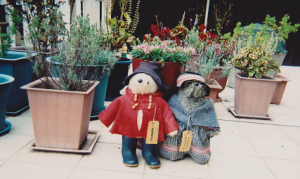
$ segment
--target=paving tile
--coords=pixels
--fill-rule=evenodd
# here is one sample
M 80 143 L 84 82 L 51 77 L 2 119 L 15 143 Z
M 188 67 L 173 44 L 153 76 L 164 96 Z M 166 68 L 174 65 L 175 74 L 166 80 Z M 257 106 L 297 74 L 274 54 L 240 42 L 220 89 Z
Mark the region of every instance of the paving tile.
M 241 123 L 237 123 L 246 136 L 251 137 L 265 138 L 274 139 L 291 140 L 291 138 L 278 126 L 273 125 L 257 124 L 249 123 L 245 123 L 239 122 Z
M 12 116 L 6 118 L 6 120 L 10 122 L 12 125 L 12 127 L 9 133 L 13 134 L 26 135 L 34 135 L 33 128 L 32 124 L 31 117 L 27 117 L 22 115 L 14 117 Z
M 85 167 L 101 169 L 108 170 L 119 171 L 130 172 L 139 173 L 143 173 L 145 165 L 145 163 L 143 159 L 142 158 L 141 151 L 137 149 L 137 155 L 139 163 L 139 166 L 135 168 L 126 167 L 123 163 L 123 161 L 121 153 L 121 145 L 117 144 L 97 143 L 92 153 L 88 155 L 84 155 L 84 156 L 78 164 L 77 166 L 81 167 Z
M 77 154 L 73 154 L 54 152 L 36 151 L 31 149 L 29 145 L 28 145 L 17 153 L 17 154 L 13 156 L 10 160 L 15 161 L 27 162 L 41 164 L 61 165 L 70 166 L 76 166 L 82 157 L 82 155 Z
M 5 160 L 9 159 L 11 157 L 24 147 L 33 140 L 34 136 L 22 135 L 11 134 L 9 133 L 5 135 L 0 137 L 0 145 L 1 143 L 0 152 L 0 159 Z
M 272 118 L 272 122 L 275 124 L 289 126 L 299 126 L 300 128 L 300 124 L 299 115 L 295 116 L 279 115 L 273 115 L 271 116 Z
M 40 164 L 36 164 L 24 162 L 11 161 L 7 161 L 0 169 L 0 174 L 1 178 L 6 179 L 67 179 L 71 172 L 73 168 L 74 167 L 62 166 L 52 165 Z
M 98 169 L 84 168 L 80 167 L 76 167 L 68 179 L 102 179 L 114 179 L 118 178 L 123 179 L 143 179 L 143 174 L 141 173 L 133 173 L 125 172 L 111 171 Z
M 264 160 L 266 164 L 277 179 L 299 179 L 300 177 L 300 171 L 299 173 L 300 165 L 300 161 L 285 160 L 273 159 L 266 158 L 262 159 Z
M 300 114 L 300 107 L 289 107 L 289 109 L 290 109 L 296 113 L 297 113 L 298 117 Z
M 237 124 L 236 122 L 231 121 L 219 120 L 220 129 L 221 129 L 220 135 L 233 135 L 244 136 L 244 134 L 240 128 Z
M 155 179 L 153 178 L 158 179 L 196 179 L 194 178 L 183 177 L 177 176 L 179 177 L 173 176 L 159 175 L 145 174 L 144 177 L 144 179 Z
M 269 115 L 279 114 L 280 115 L 292 116 L 296 116 L 298 114 L 289 107 L 287 107 L 283 105 L 270 104 L 268 112 Z
M 172 161 L 162 158 L 160 158 L 161 163 L 161 167 L 158 169 L 151 169 L 148 167 L 146 167 L 145 172 L 145 174 L 150 174 L 157 175 L 182 177 L 199 178 L 211 178 L 209 170 L 208 165 L 201 165 L 195 162 L 194 161 L 191 157 L 176 161 Z
M 117 134 L 112 134 L 108 131 L 111 129 L 112 125 L 108 128 L 102 124 L 103 125 L 98 142 L 105 143 L 120 144 L 122 144 L 122 136 Z
M 257 152 L 255 150 L 251 144 L 246 137 L 240 136 L 218 135 L 220 136 L 216 136 L 211 139 L 211 145 L 212 156 L 215 153 L 232 154 L 250 156 L 258 156 Z
M 209 166 L 211 173 L 212 177 L 215 179 L 275 179 L 275 178 L 261 158 L 255 157 L 241 156 L 235 155 L 221 154 L 217 153 L 219 154 L 214 154 L 211 158 L 209 162 Z
M 101 131 L 104 126 L 102 125 L 101 124 L 99 120 L 92 120 L 91 122 L 90 120 L 89 127 L 90 132 L 91 130 L 94 131 Z
M 0 168 L 5 162 L 5 160 L 0 160 Z
M 280 127 L 288 136 L 292 138 L 292 140 L 297 141 L 299 141 L 300 143 L 300 127 L 290 127 L 280 126 Z
M 293 141 L 279 140 L 270 139 L 254 138 L 250 137 L 248 138 L 258 153 L 260 157 L 270 158 L 277 159 L 285 159 L 296 160 L 300 160 L 300 147 L 297 143 Z

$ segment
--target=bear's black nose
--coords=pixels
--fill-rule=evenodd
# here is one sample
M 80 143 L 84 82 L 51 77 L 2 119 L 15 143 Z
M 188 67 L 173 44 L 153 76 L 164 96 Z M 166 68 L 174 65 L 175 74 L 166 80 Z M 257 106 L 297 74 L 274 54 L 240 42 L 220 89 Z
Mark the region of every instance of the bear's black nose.
M 194 84 L 195 86 L 199 86 L 200 83 L 195 81 Z
M 141 79 L 139 79 L 138 82 L 141 83 L 144 81 Z

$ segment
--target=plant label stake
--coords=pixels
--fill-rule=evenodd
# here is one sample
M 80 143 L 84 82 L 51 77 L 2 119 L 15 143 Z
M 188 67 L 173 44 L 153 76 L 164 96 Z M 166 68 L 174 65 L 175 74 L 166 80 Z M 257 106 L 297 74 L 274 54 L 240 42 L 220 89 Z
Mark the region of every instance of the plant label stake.
M 146 144 L 157 144 L 158 140 L 159 127 L 159 123 L 160 122 L 156 121 L 155 120 L 156 107 L 155 106 L 153 121 L 149 121 L 147 131 Z

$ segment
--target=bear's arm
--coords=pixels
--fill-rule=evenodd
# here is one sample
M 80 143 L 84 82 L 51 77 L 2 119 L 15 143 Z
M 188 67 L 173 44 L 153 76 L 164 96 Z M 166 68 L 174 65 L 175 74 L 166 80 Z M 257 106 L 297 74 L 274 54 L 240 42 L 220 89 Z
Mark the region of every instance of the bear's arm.
M 163 106 L 163 123 L 164 131 L 166 135 L 170 134 L 170 133 L 175 131 L 179 129 L 179 127 L 175 119 L 171 110 L 171 109 L 168 104 L 164 101 L 165 103 Z
M 99 120 L 107 127 L 109 127 L 115 119 L 118 113 L 119 107 L 120 109 L 121 101 L 122 96 L 120 97 L 119 97 L 113 101 L 109 106 L 108 104 L 108 107 L 98 115 Z

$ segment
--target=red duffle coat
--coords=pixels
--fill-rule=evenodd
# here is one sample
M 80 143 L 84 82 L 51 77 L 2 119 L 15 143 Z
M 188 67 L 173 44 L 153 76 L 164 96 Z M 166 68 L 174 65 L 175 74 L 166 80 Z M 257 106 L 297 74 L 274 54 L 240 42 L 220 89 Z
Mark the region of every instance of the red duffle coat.
M 114 123 L 110 131 L 113 134 L 118 134 L 132 138 L 141 137 L 146 139 L 147 133 L 148 122 L 153 120 L 155 112 L 155 121 L 159 121 L 159 130 L 158 141 L 164 141 L 164 134 L 168 134 L 178 129 L 178 125 L 167 102 L 162 98 L 162 94 L 158 92 L 152 95 L 151 109 L 148 109 L 149 103 L 149 97 L 151 98 L 149 94 L 142 95 L 138 94 L 135 102 L 135 94 L 132 93 L 131 90 L 127 89 L 126 94 L 117 98 L 102 112 L 98 116 L 101 122 L 108 128 L 114 121 Z M 137 115 L 140 108 L 143 112 L 143 118 L 141 127 L 140 131 L 138 130 L 137 119 Z M 131 107 L 138 103 L 138 104 L 134 109 Z M 154 111 L 156 106 L 156 112 Z

